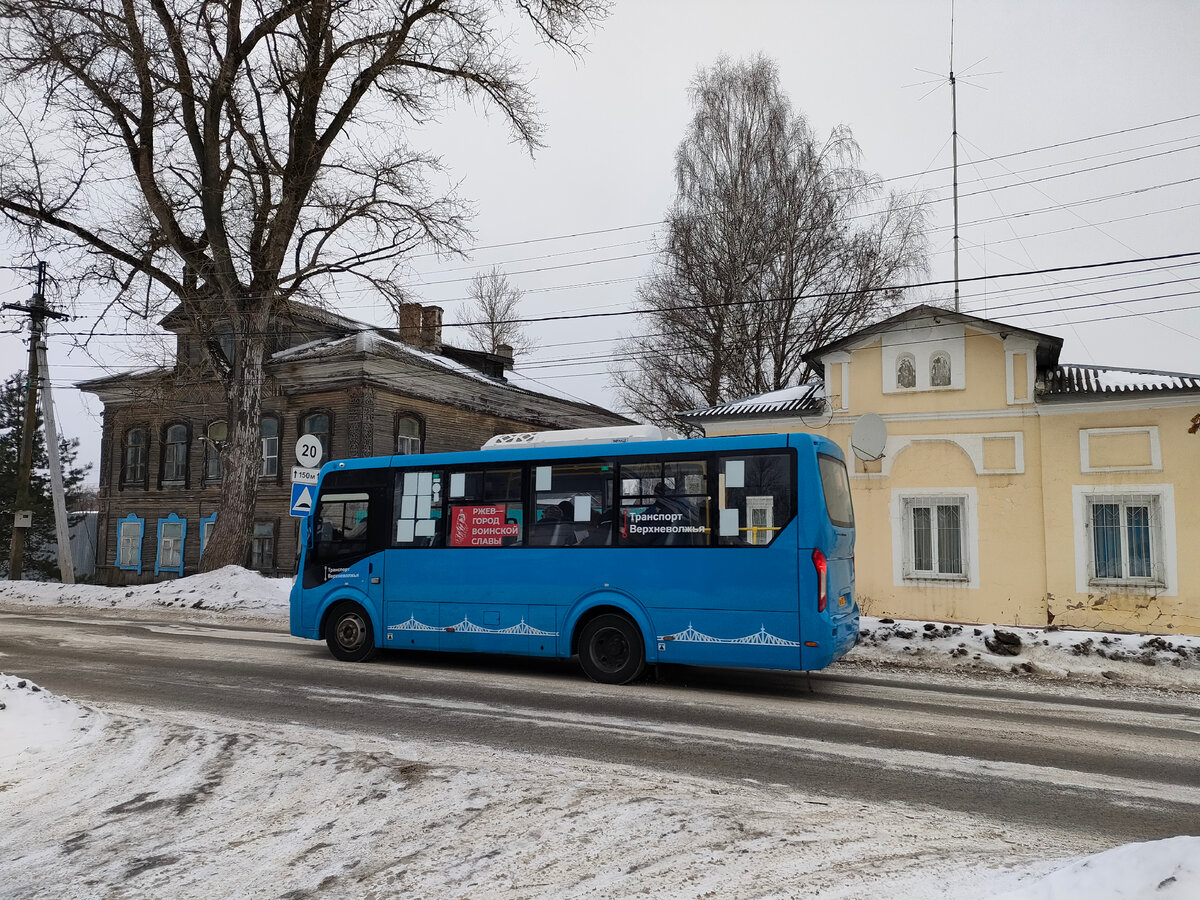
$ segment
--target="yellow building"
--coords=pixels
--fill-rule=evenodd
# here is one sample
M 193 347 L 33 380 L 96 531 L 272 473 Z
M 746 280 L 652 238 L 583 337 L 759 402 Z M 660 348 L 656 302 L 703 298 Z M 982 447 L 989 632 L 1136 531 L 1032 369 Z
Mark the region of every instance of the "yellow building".
M 1200 406 L 1200 376 L 1058 363 L 1063 340 L 998 322 L 922 305 L 811 352 L 806 358 L 823 381 L 692 412 L 683 417 L 712 435 L 815 430 L 839 442 L 851 463 L 857 530 L 856 566 L 859 600 L 865 614 L 959 622 L 1069 627 L 1129 632 L 1200 634 L 1200 434 L 1188 432 Z M 887 425 L 879 450 L 865 436 L 875 422 L 873 413 Z

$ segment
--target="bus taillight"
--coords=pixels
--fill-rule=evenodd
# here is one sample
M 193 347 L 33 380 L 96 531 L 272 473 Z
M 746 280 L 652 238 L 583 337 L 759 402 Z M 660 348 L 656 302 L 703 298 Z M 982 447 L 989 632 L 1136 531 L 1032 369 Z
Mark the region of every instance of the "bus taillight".
M 827 564 L 825 556 L 820 549 L 814 549 L 812 556 L 812 561 L 817 573 L 818 591 L 817 611 L 821 612 L 825 611 L 827 604 Z

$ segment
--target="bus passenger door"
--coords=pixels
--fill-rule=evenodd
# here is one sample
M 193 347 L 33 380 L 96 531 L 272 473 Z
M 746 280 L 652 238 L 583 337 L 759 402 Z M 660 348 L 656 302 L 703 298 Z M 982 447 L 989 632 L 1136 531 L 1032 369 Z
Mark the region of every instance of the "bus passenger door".
M 329 602 L 352 600 L 364 606 L 376 621 L 382 621 L 387 533 L 386 492 L 372 480 L 379 477 L 370 470 L 332 473 L 326 478 L 317 501 L 311 543 L 311 552 L 306 553 L 303 580 L 305 589 L 314 589 L 320 597 L 319 608 Z

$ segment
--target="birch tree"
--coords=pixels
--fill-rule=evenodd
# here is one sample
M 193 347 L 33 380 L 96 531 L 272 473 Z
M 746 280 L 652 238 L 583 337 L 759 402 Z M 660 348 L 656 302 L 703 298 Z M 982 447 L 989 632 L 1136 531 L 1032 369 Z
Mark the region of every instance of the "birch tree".
M 891 311 L 899 293 L 880 289 L 921 271 L 924 266 L 923 216 L 919 201 L 885 194 L 878 180 L 860 167 L 860 152 L 849 129 L 840 125 L 822 139 L 782 92 L 775 64 L 759 56 L 741 63 L 722 58 L 699 72 L 691 88 L 693 116 L 675 157 L 676 197 L 666 215 L 662 251 L 655 270 L 638 289 L 640 332 L 628 336 L 628 360 L 613 372 L 625 405 L 645 419 L 685 427 L 675 416 L 680 411 L 795 385 L 805 374 L 804 354 Z
M 460 312 L 459 320 L 468 339 L 474 348 L 490 353 L 498 353 L 503 344 L 511 347 L 515 357 L 532 349 L 533 343 L 518 319 L 520 314 L 519 306 L 523 295 L 497 266 L 473 276 L 469 290 L 470 302 Z
M 216 528 L 202 560 L 206 570 L 246 559 L 256 495 L 264 366 L 272 320 L 297 298 L 313 302 L 354 280 L 385 300 L 402 298 L 403 259 L 418 247 L 457 251 L 467 235 L 466 208 L 452 192 L 435 189 L 440 161 L 405 141 L 411 126 L 428 126 L 447 105 L 462 97 L 492 109 L 531 152 L 541 144 L 541 126 L 528 80 L 510 48 L 513 23 L 524 21 L 543 42 L 573 54 L 606 13 L 608 0 L 12 0 L 0 0 L 0 211 L 33 248 L 67 258 L 77 289 L 98 291 L 108 302 L 106 313 L 147 317 L 179 304 L 199 332 L 212 334 L 217 322 L 234 333 L 233 360 L 209 358 L 227 401 L 228 438 L 221 450 L 225 478 Z

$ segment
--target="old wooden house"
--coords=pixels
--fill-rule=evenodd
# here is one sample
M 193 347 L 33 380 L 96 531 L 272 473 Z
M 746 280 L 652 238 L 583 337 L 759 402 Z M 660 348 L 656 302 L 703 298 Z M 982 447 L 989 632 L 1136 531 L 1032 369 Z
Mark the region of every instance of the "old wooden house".
M 325 459 L 475 449 L 498 433 L 628 424 L 629 420 L 606 409 L 562 396 L 513 372 L 512 353 L 484 353 L 451 346 L 442 342 L 442 310 L 410 303 L 399 308 L 396 328 L 379 329 L 312 306 L 292 303 L 270 337 L 262 414 L 262 460 L 249 566 L 271 575 L 292 574 L 296 556 L 300 521 L 289 515 L 295 440 L 302 434 L 313 434 L 321 443 Z M 141 582 L 196 572 L 217 515 L 223 474 L 217 449 L 226 435 L 226 403 L 214 366 L 233 359 L 233 336 L 176 308 L 160 324 L 177 337 L 174 364 L 125 372 L 80 383 L 80 389 L 97 395 L 103 403 L 96 580 L 115 584 Z

